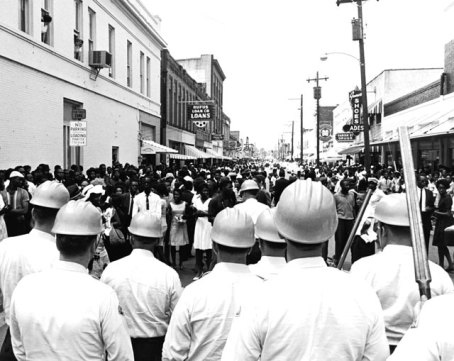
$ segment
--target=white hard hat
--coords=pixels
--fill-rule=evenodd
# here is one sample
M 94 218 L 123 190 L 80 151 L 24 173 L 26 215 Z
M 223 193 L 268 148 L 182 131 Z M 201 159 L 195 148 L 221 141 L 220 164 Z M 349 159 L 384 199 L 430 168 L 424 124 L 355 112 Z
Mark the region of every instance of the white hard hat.
M 211 233 L 211 239 L 217 243 L 225 246 L 237 248 L 249 248 L 253 246 L 255 242 L 254 231 L 254 224 L 252 219 L 249 215 L 242 211 L 234 208 L 226 208 L 218 213 L 214 221 Z
M 386 224 L 397 226 L 402 226 L 409 227 L 409 217 L 406 198 L 406 195 L 402 193 L 398 194 L 392 194 L 384 196 L 381 200 L 377 203 L 375 211 L 375 216 L 376 220 Z
M 186 181 L 189 182 L 193 182 L 193 178 L 188 175 L 183 178 L 185 182 Z
M 337 228 L 338 220 L 334 197 L 328 189 L 319 182 L 314 182 L 310 179 L 305 180 L 297 180 L 285 188 L 280 198 L 274 218 L 278 231 L 284 238 L 298 243 L 311 244 L 315 244 L 324 242 L 330 239 L 334 234 Z
M 134 235 L 149 238 L 158 238 L 162 237 L 162 231 L 161 218 L 157 216 L 150 211 L 143 211 L 137 213 L 132 219 L 129 227 L 128 228 L 129 232 Z
M 20 172 L 16 171 L 12 171 L 9 176 L 9 180 L 10 179 L 17 177 L 20 178 L 24 178 L 24 177 Z
M 102 223 L 102 213 L 94 206 L 90 202 L 86 202 L 82 200 L 77 201 L 70 201 L 66 204 L 58 211 L 52 231 L 54 234 L 73 235 L 83 236 L 88 235 L 96 235 L 102 232 L 103 228 Z
M 241 184 L 240 193 L 240 194 L 245 191 L 254 190 L 259 190 L 259 186 L 258 185 L 254 180 L 246 180 Z
M 40 185 L 36 188 L 35 192 L 30 202 L 31 205 L 55 209 L 60 209 L 64 205 L 70 200 L 70 196 L 69 192 L 66 187 L 62 184 L 58 182 L 54 181 L 46 181 Z
M 276 208 L 271 209 L 265 209 L 259 216 L 256 223 L 255 228 L 255 233 L 256 237 L 266 241 L 277 243 L 285 243 L 285 241 L 279 234 L 276 227 L 275 222 L 273 217 L 276 210 Z

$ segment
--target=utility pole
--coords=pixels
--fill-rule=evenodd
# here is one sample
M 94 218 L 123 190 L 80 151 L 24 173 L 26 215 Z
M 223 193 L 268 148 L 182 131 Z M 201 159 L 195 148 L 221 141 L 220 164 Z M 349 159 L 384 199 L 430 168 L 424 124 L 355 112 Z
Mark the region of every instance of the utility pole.
M 293 159 L 294 145 L 294 121 L 292 121 L 292 127 L 291 144 L 291 160 L 293 163 Z
M 352 22 L 353 28 L 353 41 L 359 41 L 360 63 L 362 103 L 362 116 L 364 131 L 364 165 L 367 173 L 370 173 L 371 160 L 370 153 L 369 124 L 368 119 L 367 87 L 366 79 L 365 62 L 363 17 L 362 10 L 362 0 L 337 0 L 337 6 L 344 3 L 349 3 L 356 2 L 358 9 L 358 22 L 354 18 Z
M 300 139 L 301 143 L 300 150 L 300 163 L 303 164 L 303 150 L 304 146 L 303 139 L 304 130 L 303 125 L 303 94 L 301 94 L 300 113 L 300 125 L 301 129 L 300 132 Z
M 321 78 L 320 79 L 319 74 L 317 70 L 316 77 L 311 79 L 311 78 L 307 79 L 308 84 L 312 81 L 316 81 L 316 86 L 312 89 L 314 89 L 314 99 L 316 99 L 316 126 L 317 152 L 317 165 L 319 166 L 320 162 L 319 158 L 320 152 L 320 143 L 319 136 L 320 138 L 319 119 L 319 103 L 321 96 L 321 88 L 319 85 L 319 81 L 322 80 L 327 80 L 330 78 L 326 77 Z

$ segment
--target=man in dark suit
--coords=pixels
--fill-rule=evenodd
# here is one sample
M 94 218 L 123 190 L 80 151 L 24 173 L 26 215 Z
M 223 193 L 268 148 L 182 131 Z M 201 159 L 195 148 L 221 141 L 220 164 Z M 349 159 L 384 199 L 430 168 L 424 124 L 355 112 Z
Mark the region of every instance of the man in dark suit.
M 279 171 L 279 178 L 276 180 L 274 188 L 274 204 L 276 207 L 278 203 L 281 195 L 285 188 L 289 185 L 289 181 L 285 178 L 285 170 L 281 168 Z
M 128 233 L 128 228 L 131 222 L 134 198 L 138 193 L 138 181 L 135 180 L 131 180 L 129 188 L 129 192 L 126 193 L 121 196 L 120 205 L 119 209 L 117 209 L 118 214 L 119 214 L 122 226 L 122 231 L 126 236 Z
M 432 228 L 431 216 L 432 216 L 434 209 L 434 202 L 435 200 L 432 191 L 426 189 L 428 182 L 427 178 L 423 175 L 419 175 L 417 180 L 418 192 L 419 203 L 421 212 L 422 223 L 423 227 L 426 250 L 428 252 L 430 237 L 430 232 Z

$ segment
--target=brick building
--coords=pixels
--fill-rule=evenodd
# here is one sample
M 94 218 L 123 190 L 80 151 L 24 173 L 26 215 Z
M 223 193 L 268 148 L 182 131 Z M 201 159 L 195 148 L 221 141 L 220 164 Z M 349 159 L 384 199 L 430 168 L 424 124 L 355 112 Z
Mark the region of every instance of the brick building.
M 0 96 L 3 111 L 0 117 L 0 167 L 4 168 L 19 164 L 29 164 L 34 167 L 40 163 L 57 164 L 68 167 L 72 164 L 79 164 L 85 167 L 114 161 L 138 163 L 143 139 L 152 145 L 160 141 L 160 73 L 161 51 L 166 45 L 159 33 L 160 19 L 151 15 L 138 0 L 103 2 L 96 0 L 3 0 L 0 15 L 0 77 L 2 81 Z M 73 109 L 85 109 L 87 129 L 86 146 L 70 146 L 70 123 L 73 119 Z M 93 51 L 102 51 L 94 58 Z

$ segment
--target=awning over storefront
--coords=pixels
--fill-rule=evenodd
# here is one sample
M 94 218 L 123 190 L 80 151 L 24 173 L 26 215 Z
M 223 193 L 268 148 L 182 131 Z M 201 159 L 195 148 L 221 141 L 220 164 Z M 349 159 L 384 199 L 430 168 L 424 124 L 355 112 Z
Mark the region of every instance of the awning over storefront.
M 144 155 L 154 154 L 159 153 L 178 153 L 176 150 L 165 146 L 150 140 L 142 140 L 141 154 Z
M 355 145 L 339 151 L 338 154 L 341 155 L 355 154 L 359 153 L 364 150 L 364 145 Z
M 185 144 L 185 151 L 186 155 L 188 155 L 194 157 L 198 159 L 205 159 L 210 158 L 212 157 L 208 154 L 200 150 L 193 146 Z
M 230 160 L 233 158 L 226 156 L 217 154 L 216 152 L 211 149 L 207 149 L 207 152 L 205 152 L 211 156 L 211 158 L 218 159 L 226 160 Z
M 188 155 L 180 154 L 171 154 L 168 156 L 172 159 L 185 160 L 195 160 L 196 158 L 196 157 Z

